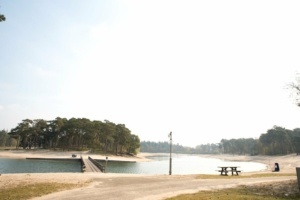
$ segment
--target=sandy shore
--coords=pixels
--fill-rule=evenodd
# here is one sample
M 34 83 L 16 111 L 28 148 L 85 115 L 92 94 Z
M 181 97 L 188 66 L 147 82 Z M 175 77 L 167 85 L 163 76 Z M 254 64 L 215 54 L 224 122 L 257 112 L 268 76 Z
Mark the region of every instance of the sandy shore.
M 254 156 L 220 155 L 198 155 L 204 157 L 216 158 L 231 161 L 247 161 L 263 163 L 269 167 L 266 170 L 252 173 L 260 173 L 271 172 L 271 168 L 276 161 L 280 164 L 281 174 L 294 172 L 295 176 L 272 177 L 258 178 L 228 179 L 223 180 L 217 179 L 209 179 L 205 180 L 196 178 L 196 175 L 148 175 L 126 174 L 81 173 L 56 173 L 12 174 L 2 174 L 0 177 L 0 188 L 12 187 L 17 184 L 27 184 L 45 182 L 76 183 L 79 187 L 83 185 L 89 185 L 77 189 L 55 193 L 37 198 L 38 199 L 94 199 L 99 199 L 99 194 L 102 198 L 109 199 L 161 199 L 185 193 L 193 193 L 202 190 L 220 189 L 224 188 L 233 187 L 243 184 L 243 185 L 267 183 L 272 183 L 280 181 L 296 180 L 296 167 L 300 167 L 300 156 L 293 155 L 277 156 Z M 13 151 L 0 151 L 0 157 L 11 158 L 66 158 L 70 158 L 73 153 L 84 157 L 91 156 L 97 159 L 105 159 L 106 155 L 97 155 L 86 152 L 79 153 L 77 152 L 60 152 L 43 150 L 39 151 L 25 151 L 21 150 Z M 137 156 L 120 156 L 108 155 L 110 160 L 136 161 L 139 162 L 149 161 L 146 157 L 152 154 L 142 153 Z M 250 173 L 242 173 L 243 176 Z
M 131 161 L 142 162 L 152 161 L 149 159 L 147 159 L 147 156 L 158 155 L 150 153 L 141 153 L 136 156 L 125 156 L 107 155 L 103 155 L 95 154 L 87 152 L 65 151 L 62 152 L 46 150 L 12 150 L 8 151 L 0 151 L 0 157 L 7 158 L 23 158 L 21 159 L 30 158 L 71 158 L 72 154 L 76 154 L 79 158 L 80 156 L 85 157 L 90 156 L 95 159 L 106 159 L 107 156 L 109 160 Z M 279 163 L 281 172 L 286 173 L 291 173 L 295 172 L 295 168 L 300 166 L 300 155 L 291 154 L 282 156 L 258 156 L 238 155 L 220 154 L 215 155 L 199 155 L 200 157 L 211 158 L 215 158 L 224 160 L 229 161 L 245 161 L 262 163 L 268 166 L 265 171 L 271 171 L 275 163 Z
M 201 155 L 201 157 L 217 158 L 220 159 L 230 161 L 237 161 L 254 162 L 261 163 L 267 165 L 267 169 L 263 171 L 255 172 L 251 172 L 254 173 L 260 173 L 271 172 L 274 166 L 274 163 L 279 163 L 280 167 L 280 172 L 283 173 L 296 173 L 295 169 L 297 168 L 295 167 L 300 167 L 300 155 L 291 154 L 282 156 L 258 156 L 236 155 L 220 154 L 218 155 Z
M 22 159 L 29 158 L 71 158 L 73 153 L 77 155 L 77 157 L 83 156 L 82 157 L 86 158 L 89 156 L 95 159 L 106 159 L 107 156 L 109 160 L 132 161 L 140 162 L 151 161 L 145 157 L 150 154 L 144 153 L 146 154 L 140 154 L 136 156 L 126 156 L 106 155 L 102 155 L 90 153 L 86 151 L 87 152 L 67 151 L 61 151 L 41 150 L 11 150 L 9 151 L 0 151 L 0 158 L 18 158 Z

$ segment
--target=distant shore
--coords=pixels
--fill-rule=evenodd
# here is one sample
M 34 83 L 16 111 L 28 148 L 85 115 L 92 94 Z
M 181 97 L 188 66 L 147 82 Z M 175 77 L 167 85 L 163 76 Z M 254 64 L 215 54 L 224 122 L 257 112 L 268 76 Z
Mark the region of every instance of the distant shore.
M 103 155 L 91 153 L 87 151 L 80 152 L 76 151 L 63 151 L 43 150 L 0 150 L 0 158 L 24 158 L 22 159 L 29 158 L 71 158 L 73 154 L 77 155 L 78 159 L 81 155 L 83 158 L 87 158 L 89 156 L 95 159 L 106 159 L 107 156 L 109 161 L 110 160 L 129 161 L 142 162 L 151 161 L 145 157 L 150 154 L 144 153 L 138 154 L 137 156 L 121 155 L 120 156 L 107 154 L 109 155 Z

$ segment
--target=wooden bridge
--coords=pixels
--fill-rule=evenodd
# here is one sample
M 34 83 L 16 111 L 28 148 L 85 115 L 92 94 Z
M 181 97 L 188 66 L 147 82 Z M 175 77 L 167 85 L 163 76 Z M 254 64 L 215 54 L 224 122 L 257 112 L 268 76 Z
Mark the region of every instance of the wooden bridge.
M 77 160 L 81 162 L 82 170 L 82 172 L 96 172 L 100 173 L 105 172 L 105 167 L 98 162 L 98 161 L 93 159 L 90 157 L 86 158 L 86 157 L 75 158 L 78 157 L 74 154 L 73 156 L 72 154 L 72 158 L 27 158 L 25 159 L 40 160 Z
M 90 157 L 86 158 L 81 158 L 84 172 L 93 172 L 97 173 L 96 172 L 100 173 L 105 171 L 105 167 L 101 165 L 101 164 Z

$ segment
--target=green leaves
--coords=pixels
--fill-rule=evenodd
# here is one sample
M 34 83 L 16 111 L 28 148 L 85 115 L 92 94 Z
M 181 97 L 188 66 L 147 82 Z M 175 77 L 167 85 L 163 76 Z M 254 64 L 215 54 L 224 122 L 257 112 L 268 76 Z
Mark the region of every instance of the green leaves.
M 10 131 L 9 135 L 19 141 L 16 147 L 31 148 L 57 148 L 78 150 L 89 149 L 93 152 L 95 148 L 105 150 L 106 153 L 116 150 L 116 154 L 121 153 L 134 153 L 140 145 L 140 141 L 137 135 L 132 135 L 130 130 L 123 124 L 116 124 L 107 120 L 103 122 L 99 121 L 91 121 L 86 118 L 73 118 L 69 119 L 57 117 L 55 120 L 46 121 L 42 119 L 33 120 L 27 119 L 24 120 L 16 127 Z
M 7 20 L 6 19 L 4 15 L 0 14 L 0 22 Z

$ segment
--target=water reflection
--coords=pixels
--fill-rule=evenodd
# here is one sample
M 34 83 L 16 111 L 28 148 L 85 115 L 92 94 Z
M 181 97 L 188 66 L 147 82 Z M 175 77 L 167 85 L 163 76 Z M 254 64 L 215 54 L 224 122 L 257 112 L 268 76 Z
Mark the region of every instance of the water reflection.
M 239 166 L 243 172 L 258 171 L 266 169 L 266 165 L 252 162 L 229 162 L 218 159 L 210 158 L 204 158 L 197 155 L 174 154 L 172 161 L 172 174 L 218 174 L 217 169 L 218 166 Z M 0 173 L 38 173 L 61 172 L 81 172 L 81 163 L 77 160 L 36 160 L 16 159 L 0 158 Z M 139 162 L 135 163 L 121 162 L 108 162 L 106 172 L 109 173 L 118 173 L 141 174 L 169 174 L 169 154 L 158 155 L 149 157 L 153 161 L 149 162 Z M 105 166 L 105 161 L 101 163 Z
M 242 171 L 245 172 L 258 171 L 266 169 L 266 165 L 258 163 L 252 162 L 234 162 L 224 161 L 219 159 L 209 158 L 205 158 L 195 155 L 187 155 L 177 154 L 172 157 L 172 174 L 217 174 L 218 172 L 216 171 L 218 166 L 239 166 Z M 148 158 L 154 160 L 150 162 L 127 163 L 121 162 L 108 162 L 106 172 L 109 173 L 120 173 L 143 174 L 168 174 L 169 170 L 169 155 L 162 155 L 158 156 L 152 156 Z
M 1 158 L 0 161 L 0 173 L 4 174 L 7 173 L 41 173 L 60 172 L 81 172 L 81 163 L 77 160 L 33 160 L 19 159 L 15 159 Z

